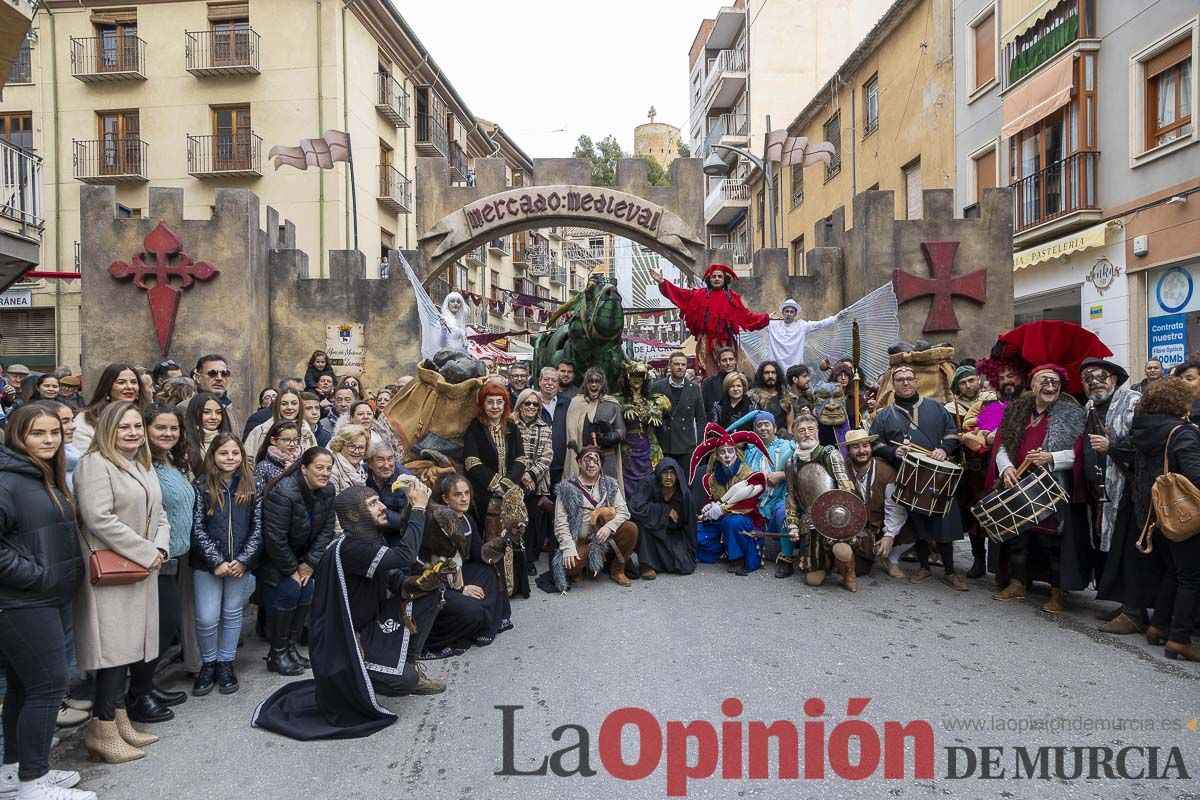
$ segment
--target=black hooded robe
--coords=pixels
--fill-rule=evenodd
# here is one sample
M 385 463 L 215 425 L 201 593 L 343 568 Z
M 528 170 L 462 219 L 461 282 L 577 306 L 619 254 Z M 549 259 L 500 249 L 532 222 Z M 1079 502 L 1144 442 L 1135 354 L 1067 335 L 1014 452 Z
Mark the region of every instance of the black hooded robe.
M 696 539 L 695 528 L 696 514 L 693 510 L 685 472 L 673 458 L 660 459 L 652 474 L 645 477 L 637 486 L 629 502 L 631 517 L 637 520 L 640 532 L 636 550 L 639 563 L 660 572 L 691 574 L 696 569 Z M 668 469 L 673 470 L 677 480 L 676 490 L 670 501 L 664 500 L 658 477 Z M 669 518 L 670 510 L 675 510 L 678 518 L 674 523 Z
M 330 544 L 314 574 L 315 584 L 309 630 L 309 646 L 314 678 L 286 684 L 258 705 L 252 717 L 252 726 L 264 728 L 296 740 L 361 738 L 382 730 L 396 721 L 397 715 L 378 704 L 366 662 L 360 652 L 352 619 L 351 598 L 346 581 L 346 573 L 384 580 L 386 554 L 391 551 L 358 538 L 343 535 Z M 401 625 L 403 644 L 408 643 L 408 630 Z

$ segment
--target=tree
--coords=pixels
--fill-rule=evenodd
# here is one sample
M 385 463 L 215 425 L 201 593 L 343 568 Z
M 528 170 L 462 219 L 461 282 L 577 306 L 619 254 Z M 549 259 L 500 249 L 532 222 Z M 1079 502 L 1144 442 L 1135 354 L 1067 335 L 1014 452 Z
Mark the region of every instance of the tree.
M 681 138 L 677 142 L 677 152 L 680 157 L 687 158 L 691 156 L 690 147 Z
M 590 159 L 592 167 L 592 180 L 594 186 L 613 186 L 616 181 L 616 168 L 617 160 L 624 156 L 618 141 L 610 134 L 595 145 L 588 135 L 581 135 L 572 157 Z
M 668 172 L 659 163 L 653 155 L 648 154 L 641 156 L 647 163 L 648 167 L 648 181 L 650 185 L 659 186 L 665 186 L 670 184 L 670 178 Z

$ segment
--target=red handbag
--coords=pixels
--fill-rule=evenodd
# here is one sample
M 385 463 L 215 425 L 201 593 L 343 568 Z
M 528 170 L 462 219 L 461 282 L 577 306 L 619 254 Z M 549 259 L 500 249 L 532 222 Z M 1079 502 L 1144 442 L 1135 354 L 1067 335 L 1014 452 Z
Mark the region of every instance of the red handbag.
M 124 585 L 141 582 L 149 576 L 149 572 L 146 568 L 110 549 L 95 550 L 86 534 L 85 537 L 91 554 L 89 558 L 89 573 L 91 586 L 107 586 Z M 151 514 L 148 506 L 143 537 L 148 540 Z

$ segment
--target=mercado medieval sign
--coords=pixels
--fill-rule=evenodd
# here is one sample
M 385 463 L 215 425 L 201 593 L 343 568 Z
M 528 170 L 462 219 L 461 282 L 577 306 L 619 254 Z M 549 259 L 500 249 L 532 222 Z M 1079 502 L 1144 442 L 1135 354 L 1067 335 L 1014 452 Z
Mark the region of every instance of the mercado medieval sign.
M 656 231 L 663 216 L 663 209 L 659 206 L 634 196 L 618 191 L 587 187 L 538 187 L 534 186 L 501 193 L 465 207 L 463 211 L 473 232 L 485 231 L 496 226 L 564 211 L 576 216 L 606 221 L 617 221 L 626 225 L 635 225 L 651 235 Z

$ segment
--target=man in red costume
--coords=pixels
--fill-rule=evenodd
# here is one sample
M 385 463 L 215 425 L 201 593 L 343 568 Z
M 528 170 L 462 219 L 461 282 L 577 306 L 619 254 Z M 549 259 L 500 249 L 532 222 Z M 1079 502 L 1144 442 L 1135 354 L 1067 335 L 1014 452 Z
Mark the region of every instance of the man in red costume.
M 769 324 L 769 315 L 752 313 L 745 306 L 740 295 L 729 286 L 737 279 L 737 273 L 725 264 L 712 263 L 703 277 L 707 288 L 685 289 L 665 280 L 660 270 L 650 269 L 650 276 L 655 280 L 662 295 L 679 308 L 688 330 L 696 338 L 696 356 L 707 374 L 714 374 L 717 370 L 716 351 L 725 346 L 737 348 L 737 334 L 746 331 L 760 330 Z

